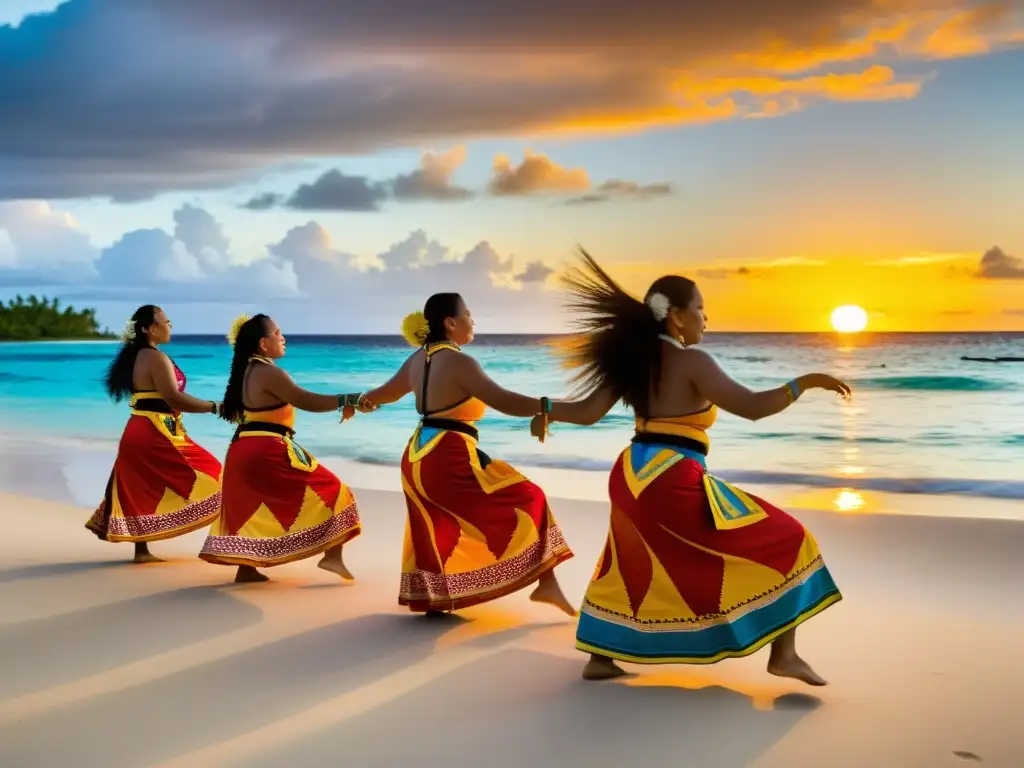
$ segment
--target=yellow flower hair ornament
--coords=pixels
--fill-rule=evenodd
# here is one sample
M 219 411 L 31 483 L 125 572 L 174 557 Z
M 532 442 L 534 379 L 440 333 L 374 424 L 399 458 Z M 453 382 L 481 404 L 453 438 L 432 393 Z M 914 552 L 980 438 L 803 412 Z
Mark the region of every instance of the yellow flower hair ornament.
M 234 321 L 229 332 L 226 337 L 229 344 L 233 347 L 235 346 L 238 336 L 243 325 L 250 319 L 248 315 L 243 314 L 238 317 Z
M 423 313 L 418 311 L 410 314 L 403 320 L 402 327 L 402 335 L 410 346 L 418 347 L 425 344 L 429 331 L 429 325 Z

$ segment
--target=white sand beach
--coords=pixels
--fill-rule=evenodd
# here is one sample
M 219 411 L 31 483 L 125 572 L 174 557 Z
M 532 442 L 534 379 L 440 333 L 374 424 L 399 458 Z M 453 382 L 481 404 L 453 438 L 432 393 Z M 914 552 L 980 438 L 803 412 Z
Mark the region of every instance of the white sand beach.
M 359 580 L 347 585 L 307 561 L 271 569 L 269 584 L 234 585 L 232 570 L 198 561 L 203 531 L 151 546 L 168 563 L 131 565 L 131 546 L 100 543 L 82 527 L 90 509 L 58 499 L 64 478 L 32 477 L 8 452 L 0 501 L 0 765 L 10 768 L 337 765 L 369 768 L 411 764 L 498 768 L 527 765 L 698 765 L 704 768 L 935 768 L 978 764 L 1010 768 L 1024 765 L 1019 698 L 1024 685 L 1024 523 L 1002 520 L 797 512 L 816 534 L 846 599 L 800 629 L 801 651 L 831 683 L 821 690 L 765 674 L 766 652 L 708 667 L 628 667 L 637 677 L 592 684 L 579 679 L 585 656 L 573 649 L 574 621 L 519 594 L 448 619 L 428 620 L 402 611 L 395 601 L 405 506 L 399 493 L 357 489 L 366 533 L 346 548 L 346 561 Z M 557 571 L 570 600 L 579 601 L 606 536 L 606 507 L 597 501 L 555 499 L 552 505 L 577 556 Z

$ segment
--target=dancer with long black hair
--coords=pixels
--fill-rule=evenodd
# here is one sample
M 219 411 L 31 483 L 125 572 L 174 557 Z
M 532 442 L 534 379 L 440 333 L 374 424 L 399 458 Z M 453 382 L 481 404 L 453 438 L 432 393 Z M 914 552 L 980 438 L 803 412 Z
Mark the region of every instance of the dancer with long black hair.
M 369 411 L 374 407 L 358 394 L 340 395 L 317 394 L 299 387 L 276 362 L 286 354 L 286 339 L 277 324 L 265 314 L 238 318 L 227 338 L 234 349 L 223 405 L 223 418 L 238 425 L 225 459 L 224 488 L 220 513 L 199 555 L 211 563 L 237 566 L 236 582 L 266 581 L 268 577 L 257 570 L 323 554 L 319 567 L 349 580 L 353 578 L 342 559 L 342 546 L 362 532 L 357 503 L 350 489 L 294 440 L 295 409 L 318 413 L 340 411 L 343 419 L 351 417 L 356 410 Z
M 172 325 L 164 311 L 156 305 L 139 306 L 126 325 L 120 350 L 109 368 L 104 385 L 114 403 L 128 398 L 131 413 L 122 435 L 104 497 L 86 525 L 100 540 L 135 543 L 135 563 L 160 561 L 148 550 L 148 542 L 175 537 L 209 525 L 217 517 L 220 500 L 221 462 L 187 436 L 182 417 L 183 413 L 218 414 L 218 402 L 197 399 L 185 393 L 186 375 L 159 347 L 171 340 Z
M 549 420 L 592 425 L 621 400 L 636 413 L 636 436 L 614 464 L 609 481 L 611 520 L 606 546 L 584 599 L 577 630 L 576 648 L 591 654 L 583 676 L 597 681 L 625 674 L 614 660 L 646 664 L 676 663 L 709 664 L 726 658 L 746 656 L 771 643 L 768 672 L 820 686 L 826 683 L 796 652 L 796 627 L 842 598 L 813 537 L 796 518 L 708 473 L 708 433 L 720 409 L 753 421 L 784 411 L 809 389 L 824 389 L 849 398 L 849 386 L 827 374 L 809 373 L 770 390 L 752 391 L 728 376 L 711 355 L 698 348 L 707 323 L 701 291 L 692 280 L 671 274 L 654 281 L 642 302 L 628 294 L 584 251 L 581 264 L 564 277 L 582 330 L 564 349 L 582 399 L 553 403 L 550 413 L 536 416 L 530 430 L 543 441 Z
M 403 322 L 403 336 L 416 350 L 386 384 L 365 394 L 376 406 L 394 402 L 414 391 L 422 417 L 401 459 L 401 473 L 408 514 L 398 602 L 414 612 L 436 615 L 487 602 L 536 584 L 530 599 L 552 605 L 573 616 L 576 610 L 563 595 L 553 569 L 573 556 L 542 490 L 505 461 L 491 458 L 479 448 L 477 424 L 489 406 L 508 415 L 527 418 L 547 407 L 548 398 L 533 398 L 503 389 L 485 374 L 478 361 L 461 350 L 474 339 L 474 321 L 461 295 L 443 292 L 429 297 L 422 312 L 411 313 Z

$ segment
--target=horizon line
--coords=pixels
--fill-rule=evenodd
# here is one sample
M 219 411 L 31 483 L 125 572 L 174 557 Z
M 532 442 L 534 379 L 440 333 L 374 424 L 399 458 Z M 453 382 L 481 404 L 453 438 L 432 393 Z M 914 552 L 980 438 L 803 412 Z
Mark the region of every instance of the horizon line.
M 864 331 L 853 333 L 841 333 L 831 330 L 810 331 L 786 330 L 773 330 L 769 331 L 747 330 L 709 331 L 705 336 L 750 334 L 769 335 L 824 335 L 851 339 L 874 336 L 920 334 L 947 335 L 1014 334 L 1024 334 L 1024 329 L 997 329 L 993 330 L 898 330 Z M 360 338 L 371 337 L 403 338 L 401 333 L 391 332 L 360 332 L 318 333 L 290 332 L 286 336 L 317 337 L 331 338 L 344 337 Z M 575 332 L 486 332 L 474 334 L 478 336 L 537 337 L 569 336 L 579 335 Z M 222 333 L 177 332 L 174 336 L 205 337 L 221 337 Z

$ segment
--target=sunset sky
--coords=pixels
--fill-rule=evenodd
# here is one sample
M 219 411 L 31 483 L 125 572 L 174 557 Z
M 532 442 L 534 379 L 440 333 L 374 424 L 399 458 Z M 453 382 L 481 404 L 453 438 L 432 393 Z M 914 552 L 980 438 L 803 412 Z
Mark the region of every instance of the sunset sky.
M 695 276 L 705 293 L 712 330 L 826 330 L 833 306 L 863 305 L 875 330 L 1024 330 L 1024 3 L 938 0 L 720 0 L 716 2 L 538 2 L 247 0 L 244 13 L 230 0 L 70 0 L 64 3 L 0 0 L 0 298 L 38 291 L 98 307 L 101 319 L 116 328 L 139 302 L 161 303 L 182 332 L 222 332 L 239 311 L 268 310 L 291 332 L 389 332 L 433 290 L 462 290 L 485 332 L 564 330 L 556 276 L 579 242 L 636 293 L 665 272 Z

